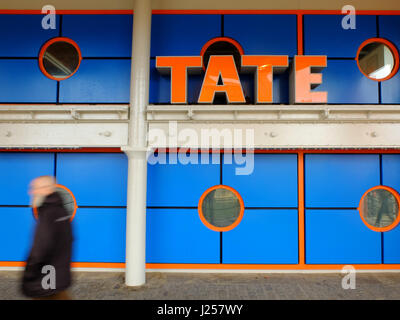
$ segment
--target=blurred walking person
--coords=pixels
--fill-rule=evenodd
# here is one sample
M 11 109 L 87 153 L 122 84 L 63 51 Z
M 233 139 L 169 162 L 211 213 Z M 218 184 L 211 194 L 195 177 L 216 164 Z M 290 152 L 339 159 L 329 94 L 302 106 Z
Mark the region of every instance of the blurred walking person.
M 37 208 L 38 218 L 33 242 L 22 280 L 22 292 L 27 296 L 36 299 L 70 299 L 66 290 L 71 284 L 71 272 L 70 267 L 72 248 L 72 230 L 70 222 L 71 215 L 69 215 L 64 206 L 60 193 L 56 191 L 56 179 L 51 176 L 40 176 L 32 181 L 30 185 L 31 205 Z

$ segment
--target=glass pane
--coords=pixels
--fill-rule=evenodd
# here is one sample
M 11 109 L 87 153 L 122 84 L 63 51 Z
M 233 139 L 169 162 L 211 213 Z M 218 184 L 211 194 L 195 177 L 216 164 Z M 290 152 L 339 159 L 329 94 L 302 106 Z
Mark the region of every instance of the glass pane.
M 239 200 L 233 192 L 229 190 L 221 188 L 218 188 L 208 193 L 204 200 L 202 204 L 202 209 L 204 217 L 210 224 L 216 227 L 226 227 L 232 225 L 236 221 L 239 216 L 241 208 Z
M 383 189 L 376 189 L 369 192 L 364 198 L 362 205 L 362 212 L 363 216 L 367 223 L 374 227 L 380 228 L 389 226 L 394 222 L 397 217 L 399 208 L 397 201 L 394 195 L 388 191 Z
M 57 186 L 57 191 L 60 195 L 63 201 L 64 206 L 69 215 L 71 215 L 72 216 L 74 211 L 75 205 L 74 200 L 70 193 L 66 190 L 62 188 L 58 187 Z
M 69 76 L 77 70 L 79 63 L 79 54 L 76 48 L 72 44 L 63 41 L 59 41 L 52 44 L 48 47 L 44 54 L 43 59 L 43 65 L 48 74 L 56 78 L 64 78 Z
M 394 58 L 393 54 L 389 48 L 384 44 L 380 42 L 374 42 L 370 43 L 363 47 L 359 54 L 358 59 L 361 70 L 369 77 L 373 79 L 383 79 L 390 75 L 394 68 Z

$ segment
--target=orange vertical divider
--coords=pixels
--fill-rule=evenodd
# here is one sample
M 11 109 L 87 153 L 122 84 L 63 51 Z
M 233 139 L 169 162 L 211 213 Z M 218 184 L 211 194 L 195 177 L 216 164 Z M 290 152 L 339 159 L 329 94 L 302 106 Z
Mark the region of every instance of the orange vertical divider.
M 299 265 L 305 265 L 305 229 L 304 216 L 305 212 L 304 197 L 304 152 L 300 151 L 298 154 L 298 227 L 299 235 L 298 233 L 299 241 L 298 245 L 299 247 Z
M 302 55 L 304 54 L 303 51 L 303 14 L 299 14 L 301 13 L 297 14 L 297 53 L 298 55 Z

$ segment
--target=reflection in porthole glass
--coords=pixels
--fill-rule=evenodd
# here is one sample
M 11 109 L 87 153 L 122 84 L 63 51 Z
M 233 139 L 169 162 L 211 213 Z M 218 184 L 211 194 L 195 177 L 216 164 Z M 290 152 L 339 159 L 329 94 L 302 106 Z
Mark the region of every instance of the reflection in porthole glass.
M 73 214 L 75 209 L 75 203 L 74 199 L 70 193 L 71 192 L 69 192 L 63 188 L 59 187 L 57 187 L 56 190 L 60 195 L 62 199 L 63 203 L 64 206 L 69 215 L 72 217 Z
M 227 227 L 235 223 L 238 218 L 240 214 L 241 208 L 240 202 L 236 195 L 231 191 L 227 189 L 223 188 L 217 188 L 208 193 L 204 199 L 202 205 L 202 212 L 204 217 L 212 226 L 219 227 Z
M 372 79 L 380 80 L 386 78 L 391 74 L 394 69 L 395 65 L 395 59 L 394 55 L 388 46 L 381 42 L 372 42 L 365 45 L 361 50 L 358 56 L 358 61 L 360 68 L 365 75 Z
M 80 56 L 78 51 L 76 47 L 70 43 L 63 41 L 59 41 L 53 43 L 49 45 L 44 53 L 43 58 L 43 66 L 46 72 L 51 76 L 60 80 L 67 77 L 71 76 L 77 69 L 79 65 L 80 61 Z
M 370 225 L 377 228 L 382 228 L 390 226 L 397 218 L 399 209 L 399 205 L 394 195 L 390 192 L 384 189 L 373 189 L 364 197 L 362 202 L 361 213 L 365 221 Z

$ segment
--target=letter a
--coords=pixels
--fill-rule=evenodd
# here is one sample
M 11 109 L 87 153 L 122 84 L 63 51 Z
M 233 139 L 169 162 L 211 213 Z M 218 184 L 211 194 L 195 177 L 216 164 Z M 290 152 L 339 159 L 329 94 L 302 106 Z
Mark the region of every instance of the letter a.
M 42 28 L 47 30 L 48 29 L 56 29 L 56 12 L 55 7 L 50 5 L 47 5 L 42 8 L 42 13 L 47 15 L 42 19 Z M 49 11 L 51 12 L 47 14 L 47 12 Z

